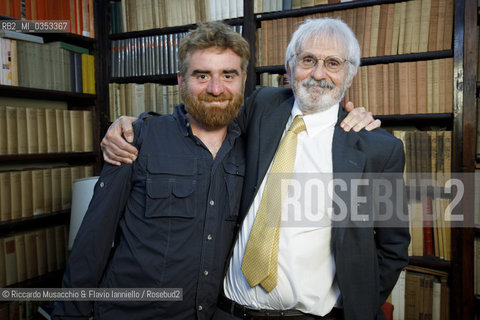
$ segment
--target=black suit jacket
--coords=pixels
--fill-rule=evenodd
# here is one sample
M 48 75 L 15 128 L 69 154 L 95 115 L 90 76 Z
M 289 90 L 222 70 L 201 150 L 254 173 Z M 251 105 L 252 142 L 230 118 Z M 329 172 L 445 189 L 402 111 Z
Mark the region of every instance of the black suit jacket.
M 360 178 L 369 173 L 391 173 L 401 180 L 401 184 L 396 186 L 397 190 L 393 190 L 394 218 L 382 227 L 370 220 L 357 222 L 349 219 L 333 222 L 331 243 L 335 257 L 336 277 L 340 290 L 346 320 L 361 319 L 368 320 L 385 318 L 380 308 L 393 288 L 401 270 L 408 262 L 408 246 L 410 239 L 408 228 L 407 207 L 402 176 L 405 161 L 403 143 L 380 128 L 371 132 L 363 130 L 358 133 L 351 131 L 346 133 L 339 126 L 341 120 L 347 115 L 341 107 L 339 113 L 339 120 L 335 128 L 332 149 L 334 178 L 345 178 L 344 173 Z M 238 118 L 239 123 L 245 133 L 247 141 L 246 164 L 246 172 L 240 210 L 240 222 L 245 217 L 251 204 L 273 158 L 280 141 L 294 103 L 294 97 L 291 89 L 261 88 L 253 93 L 247 101 Z M 345 204 L 345 208 L 351 208 L 350 189 L 338 193 L 339 201 Z M 360 213 L 373 218 L 372 205 L 367 203 L 359 208 Z M 347 217 L 351 216 L 351 210 L 347 209 Z M 367 186 L 366 195 L 371 191 Z M 341 209 L 336 205 L 335 210 Z

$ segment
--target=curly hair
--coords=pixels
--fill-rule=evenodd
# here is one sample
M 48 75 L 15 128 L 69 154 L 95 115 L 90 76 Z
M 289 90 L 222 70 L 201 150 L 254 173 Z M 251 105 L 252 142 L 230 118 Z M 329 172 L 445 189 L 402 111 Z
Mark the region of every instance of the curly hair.
M 241 68 L 243 72 L 246 72 L 250 55 L 250 50 L 248 42 L 238 33 L 233 30 L 224 23 L 222 22 L 216 21 L 214 22 L 210 22 L 200 23 L 196 29 L 192 30 L 182 39 L 179 47 L 178 56 L 179 73 L 184 77 L 188 68 L 189 58 L 189 54 L 196 51 L 215 47 L 221 50 L 230 49 L 241 58 L 242 62 Z

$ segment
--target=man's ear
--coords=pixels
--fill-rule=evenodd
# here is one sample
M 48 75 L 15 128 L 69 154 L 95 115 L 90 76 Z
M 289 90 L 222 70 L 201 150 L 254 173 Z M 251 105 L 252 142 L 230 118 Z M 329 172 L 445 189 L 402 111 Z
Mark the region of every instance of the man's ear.
M 180 90 L 182 87 L 183 78 L 182 76 L 179 71 L 178 73 L 177 71 L 177 82 Z
M 352 86 L 353 80 L 354 79 L 350 80 L 346 87 L 347 89 L 350 88 L 351 84 Z
M 292 70 L 291 70 L 289 65 L 287 62 L 286 71 L 286 75 L 285 75 L 287 78 L 288 82 L 290 86 L 293 86 L 293 77 Z
M 357 75 L 354 75 L 354 76 L 350 78 L 346 86 L 346 89 L 350 88 L 351 84 L 352 86 L 353 80 L 353 78 Z M 349 77 L 347 73 L 347 78 Z

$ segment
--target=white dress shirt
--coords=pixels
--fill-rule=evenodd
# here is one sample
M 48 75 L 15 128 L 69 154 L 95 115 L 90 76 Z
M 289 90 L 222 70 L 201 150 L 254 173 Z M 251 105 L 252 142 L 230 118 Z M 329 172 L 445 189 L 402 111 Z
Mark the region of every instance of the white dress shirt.
M 328 313 L 336 304 L 340 295 L 339 289 L 335 281 L 335 265 L 330 243 L 331 235 L 330 219 L 322 219 L 328 216 L 332 206 L 331 197 L 325 196 L 325 192 L 332 193 L 331 186 L 326 186 L 331 179 L 333 170 L 332 159 L 332 145 L 334 129 L 338 114 L 338 104 L 325 111 L 304 116 L 295 102 L 289 119 L 285 127 L 284 136 L 296 115 L 302 116 L 307 130 L 298 134 L 296 158 L 291 183 L 292 187 L 282 205 L 282 218 L 279 244 L 278 265 L 278 286 L 268 294 L 261 286 L 250 287 L 241 270 L 242 259 L 255 216 L 260 204 L 266 181 L 265 177 L 244 220 L 237 240 L 224 283 L 225 295 L 230 299 L 251 309 L 269 309 L 280 310 L 295 309 L 308 313 L 322 316 Z M 269 167 L 266 177 L 271 172 Z

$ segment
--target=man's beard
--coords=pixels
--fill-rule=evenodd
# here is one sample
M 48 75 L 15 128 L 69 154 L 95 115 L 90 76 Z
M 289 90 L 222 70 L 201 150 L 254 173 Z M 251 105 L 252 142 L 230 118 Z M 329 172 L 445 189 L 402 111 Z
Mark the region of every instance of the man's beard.
M 187 112 L 198 122 L 207 129 L 210 130 L 218 129 L 229 125 L 237 116 L 238 112 L 244 101 L 243 94 L 243 86 L 240 94 L 235 95 L 224 93 L 217 96 L 213 96 L 209 94 L 202 93 L 197 96 L 192 95 L 188 89 L 188 84 L 184 83 L 180 92 L 182 98 L 185 104 Z M 208 102 L 217 101 L 224 101 L 228 100 L 227 105 L 222 107 L 207 105 Z
M 337 87 L 332 83 L 324 79 L 319 81 L 309 78 L 302 81 L 294 80 L 293 86 L 293 90 L 295 94 L 295 97 L 300 108 L 303 113 L 308 114 L 324 111 L 330 108 L 341 100 L 347 87 L 344 84 L 343 88 Z

